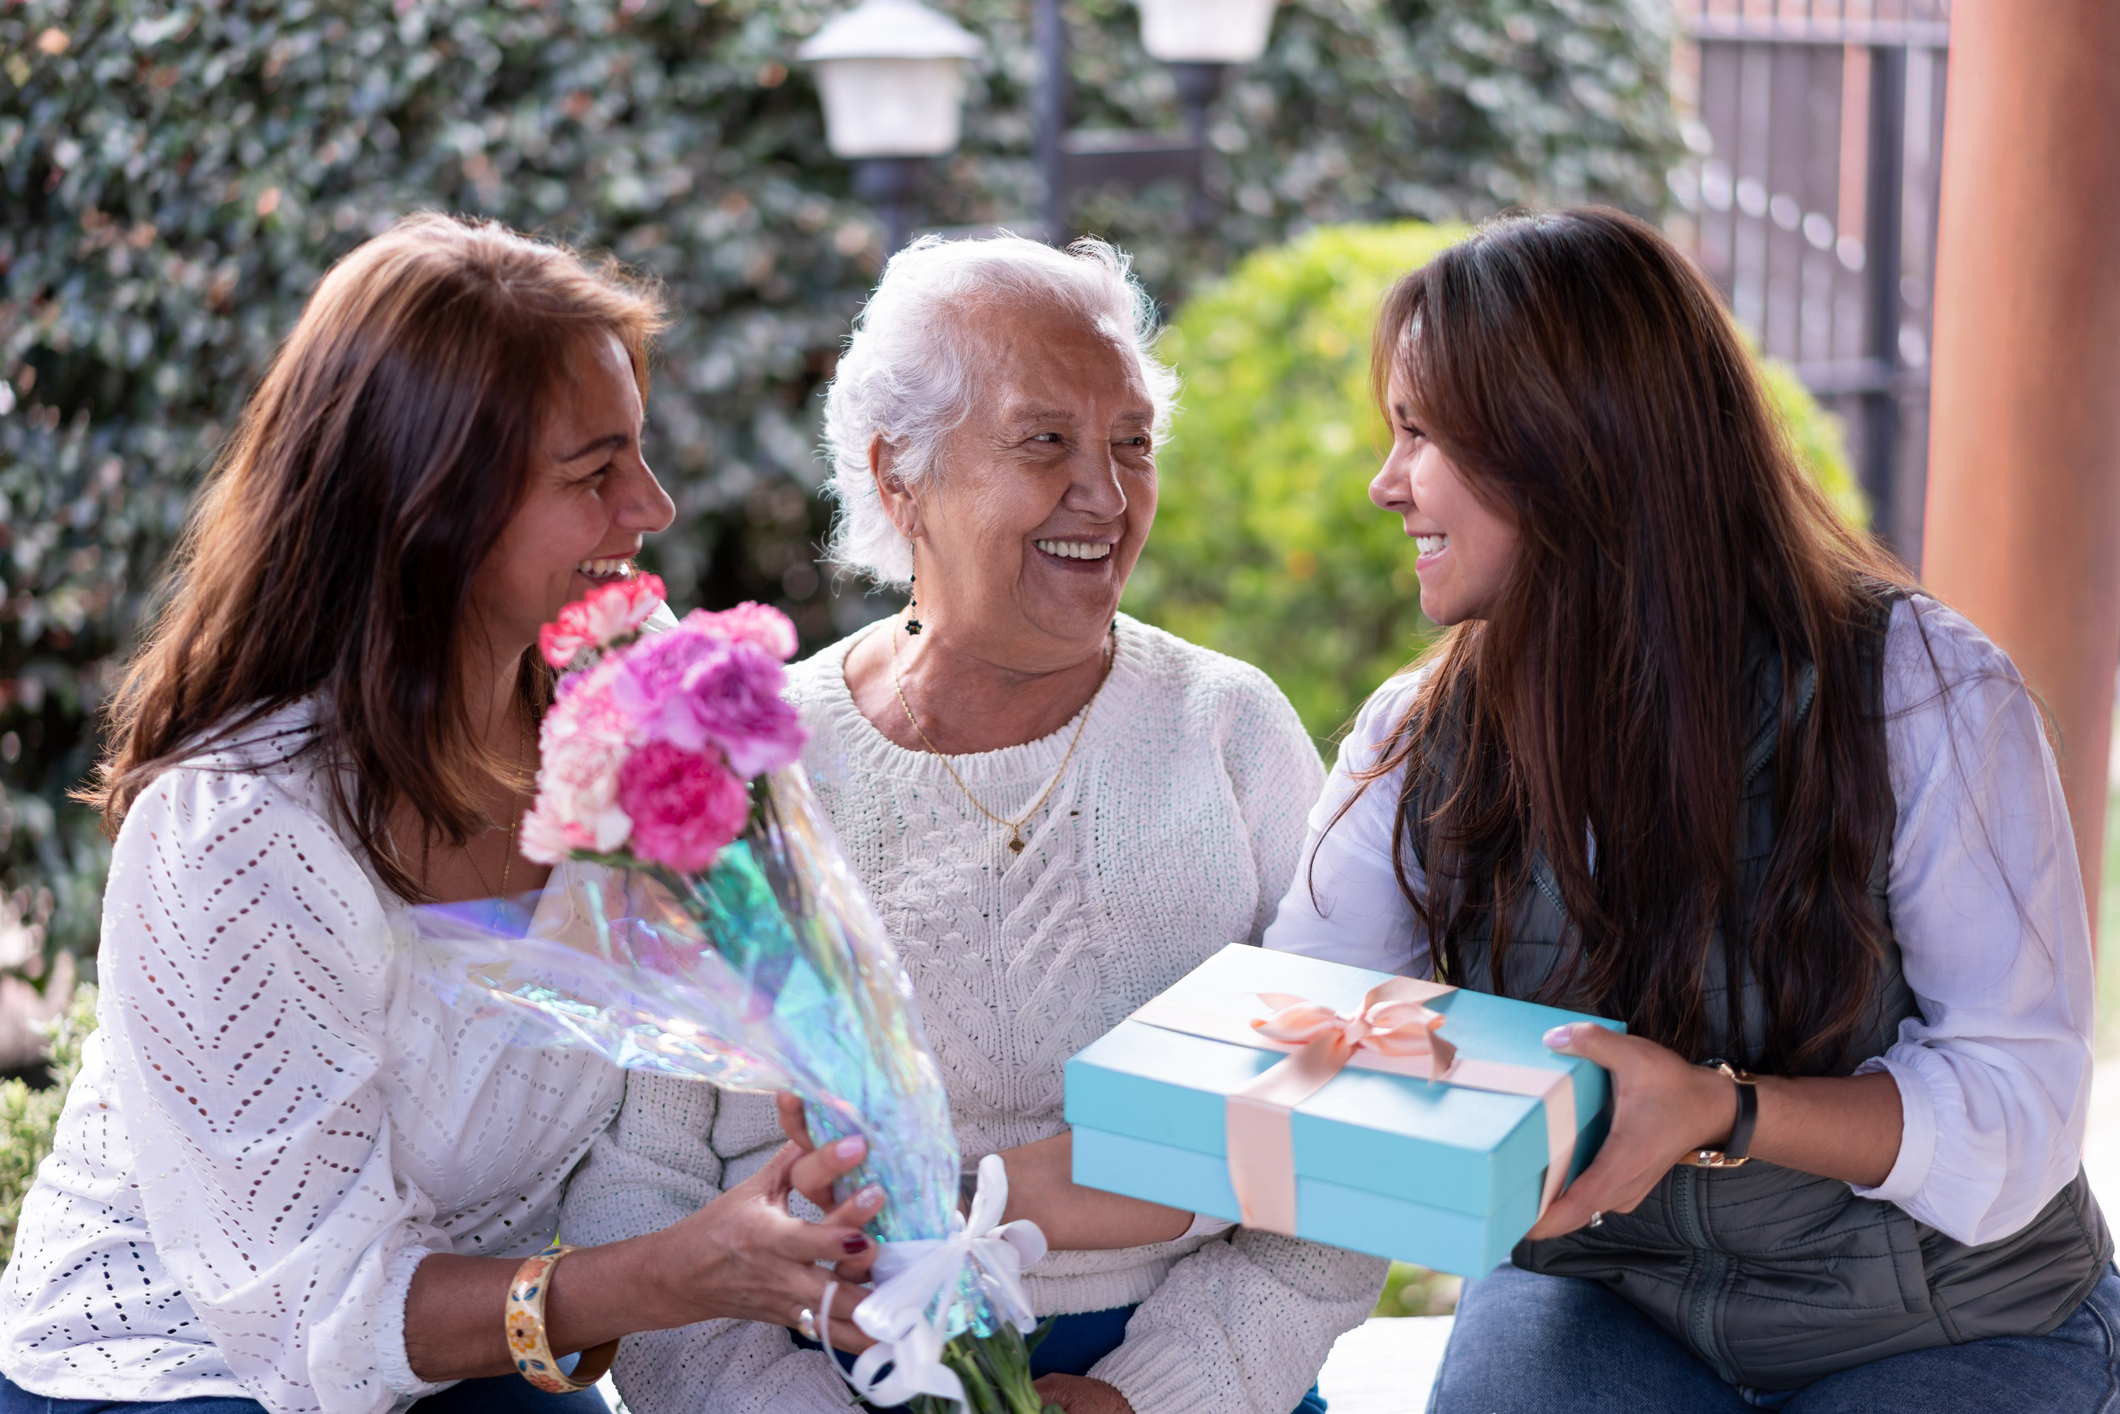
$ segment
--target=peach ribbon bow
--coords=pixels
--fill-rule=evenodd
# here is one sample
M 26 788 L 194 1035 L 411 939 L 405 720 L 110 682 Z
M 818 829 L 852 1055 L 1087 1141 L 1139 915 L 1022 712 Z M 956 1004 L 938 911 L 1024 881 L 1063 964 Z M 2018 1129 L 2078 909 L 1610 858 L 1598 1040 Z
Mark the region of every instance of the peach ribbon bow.
M 1341 1016 L 1328 1006 L 1292 994 L 1269 992 L 1255 994 L 1277 1010 L 1269 1017 L 1253 1019 L 1249 1025 L 1269 1039 L 1297 1046 L 1335 1037 L 1349 1049 L 1367 1047 L 1387 1056 L 1432 1056 L 1434 1065 L 1447 1072 L 1455 1059 L 1456 1047 L 1435 1033 L 1447 1019 L 1412 996 L 1392 995 L 1376 1001 L 1379 994 L 1394 993 L 1395 983 L 1385 983 L 1372 991 L 1354 1016 Z M 1396 980 L 1424 988 L 1429 985 L 1402 978 Z
M 1289 1053 L 1225 1101 L 1226 1158 L 1244 1226 L 1296 1236 L 1298 1195 L 1292 1128 L 1293 1110 L 1349 1066 L 1401 1074 L 1479 1090 L 1541 1099 L 1546 1121 L 1549 1161 L 1541 1189 L 1540 1214 L 1564 1186 L 1576 1139 L 1574 1091 L 1571 1073 L 1466 1057 L 1436 1032 L 1448 1019 L 1425 1004 L 1457 989 L 1419 979 L 1396 976 L 1371 989 L 1351 1015 L 1342 1015 L 1326 1005 L 1284 992 L 1254 994 L 1275 1010 L 1265 1018 L 1250 1018 L 1159 997 L 1136 1012 L 1131 1019 L 1172 1031 Z

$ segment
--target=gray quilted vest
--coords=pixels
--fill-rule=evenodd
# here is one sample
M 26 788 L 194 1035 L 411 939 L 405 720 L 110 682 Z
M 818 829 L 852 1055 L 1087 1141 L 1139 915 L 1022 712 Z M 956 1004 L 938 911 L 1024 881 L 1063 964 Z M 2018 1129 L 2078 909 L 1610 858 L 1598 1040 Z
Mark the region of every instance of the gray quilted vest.
M 1977 1248 L 1953 1240 L 1888 1203 L 1856 1197 L 1847 1184 L 1756 1161 L 1730 1169 L 1674 1167 L 1632 1214 L 1608 1214 L 1600 1228 L 1517 1246 L 1512 1261 L 1527 1271 L 1598 1281 L 1632 1302 L 1729 1383 L 1767 1390 L 1798 1388 L 1840 1370 L 1908 1351 L 2001 1336 L 2046 1333 L 2072 1314 L 2107 1269 L 2115 1248 L 2082 1170 L 2024 1229 Z M 1748 916 L 1765 876 L 1775 839 L 1776 747 L 1783 686 L 1780 660 L 1760 633 L 1747 642 L 1743 671 L 1749 725 L 1741 788 L 1739 917 Z M 1541 856 L 1514 907 L 1501 994 L 1531 1000 L 1572 956 L 1573 939 L 1552 870 Z M 1744 1036 L 1727 1036 L 1723 950 L 1711 946 L 1706 990 L 1714 1053 L 1744 1066 L 1761 1052 L 1764 1005 L 1749 966 L 1741 979 Z M 1871 1026 L 1851 1053 L 1856 1061 L 1884 1053 L 1917 1007 L 1902 974 L 1898 947 L 1890 942 Z M 1467 941 L 1462 986 L 1492 991 L 1486 929 Z M 1887 879 L 1892 831 L 1889 817 L 1878 843 L 1870 894 L 1890 930 Z M 1807 664 L 1794 687 L 1799 718 L 1809 709 L 1816 675 Z M 1880 605 L 1870 663 L 1879 675 L 1888 604 Z M 1411 805 L 1426 812 L 1439 781 L 1432 777 Z

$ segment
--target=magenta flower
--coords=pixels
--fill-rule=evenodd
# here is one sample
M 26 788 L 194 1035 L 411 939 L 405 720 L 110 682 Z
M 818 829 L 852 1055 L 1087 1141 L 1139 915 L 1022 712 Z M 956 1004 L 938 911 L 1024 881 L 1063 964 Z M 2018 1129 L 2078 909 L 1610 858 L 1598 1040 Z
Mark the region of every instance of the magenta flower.
M 737 837 L 747 822 L 751 803 L 744 783 L 717 760 L 658 741 L 635 750 L 618 771 L 618 802 L 632 822 L 631 851 L 644 859 L 687 873 L 705 870 L 723 847 Z
M 793 708 L 780 695 L 786 679 L 778 658 L 754 642 L 732 642 L 689 618 L 675 630 L 651 637 L 626 653 L 612 687 L 614 702 L 631 717 L 644 740 L 666 742 L 690 752 L 722 751 L 732 771 L 746 780 L 798 760 L 806 735 Z

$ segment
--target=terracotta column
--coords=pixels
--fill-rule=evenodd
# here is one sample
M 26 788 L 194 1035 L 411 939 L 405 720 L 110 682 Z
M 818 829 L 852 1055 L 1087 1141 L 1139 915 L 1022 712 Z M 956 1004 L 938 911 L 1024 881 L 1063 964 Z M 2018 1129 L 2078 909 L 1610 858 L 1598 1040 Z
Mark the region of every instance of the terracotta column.
M 1939 596 L 1965 613 L 2008 652 L 2057 719 L 2063 775 L 2094 928 L 2098 911 L 2116 659 L 2120 661 L 2120 3 L 2110 0 L 1957 0 L 1952 12 L 1939 234 L 1923 579 Z

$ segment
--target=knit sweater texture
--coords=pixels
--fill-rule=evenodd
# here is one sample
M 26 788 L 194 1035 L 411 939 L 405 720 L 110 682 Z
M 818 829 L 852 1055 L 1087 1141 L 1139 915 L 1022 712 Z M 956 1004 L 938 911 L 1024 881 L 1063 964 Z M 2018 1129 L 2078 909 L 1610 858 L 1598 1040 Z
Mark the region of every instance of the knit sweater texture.
M 1011 855 L 1006 832 L 977 810 L 935 756 L 894 745 L 854 705 L 843 671 L 856 634 L 790 669 L 790 694 L 811 734 L 803 759 L 849 859 L 867 885 L 911 976 L 966 1162 L 1063 1131 L 1064 1062 L 1226 944 L 1258 942 L 1292 876 L 1323 767 L 1290 705 L 1261 671 L 1121 616 L 1112 667 L 1065 773 Z M 1246 1229 L 1121 1250 L 1051 1252 L 1025 1279 L 1041 1316 L 1139 1304 L 1122 1346 L 1092 1369 L 1143 1414 L 1287 1414 L 1314 1380 L 1334 1339 L 1367 1316 L 1386 1266 L 1368 1257 Z M 566 1199 L 562 1228 L 573 1243 L 600 1243 L 661 1229 L 755 1172 L 782 1140 L 769 1098 L 636 1071 L 619 1122 L 598 1140 Z M 617 1385 L 635 1414 L 740 1414 L 845 1411 L 849 1395 L 821 1352 L 799 1350 L 782 1327 L 722 1320 L 627 1338 L 616 1367 Z M 966 787 L 995 814 L 1014 819 L 1035 802 L 1065 761 L 1079 717 L 1051 736 L 1016 747 L 949 758 Z

